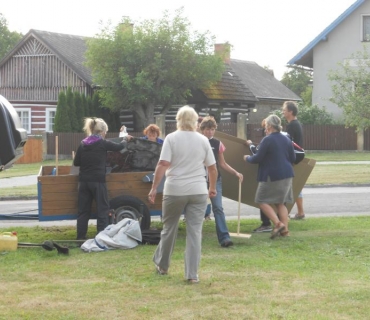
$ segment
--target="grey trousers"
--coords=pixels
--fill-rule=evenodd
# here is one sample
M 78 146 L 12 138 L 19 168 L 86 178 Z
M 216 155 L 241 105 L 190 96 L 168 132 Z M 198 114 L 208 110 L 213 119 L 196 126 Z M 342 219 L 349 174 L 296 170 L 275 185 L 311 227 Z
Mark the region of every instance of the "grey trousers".
M 198 279 L 198 271 L 201 255 L 202 227 L 206 208 L 208 195 L 204 194 L 201 195 L 170 196 L 166 195 L 163 196 L 162 213 L 163 229 L 161 233 L 161 239 L 155 252 L 153 259 L 154 263 L 164 270 L 169 270 L 171 257 L 173 252 L 178 231 L 178 224 L 182 213 L 185 212 L 186 222 L 186 238 L 185 261 L 185 279 Z

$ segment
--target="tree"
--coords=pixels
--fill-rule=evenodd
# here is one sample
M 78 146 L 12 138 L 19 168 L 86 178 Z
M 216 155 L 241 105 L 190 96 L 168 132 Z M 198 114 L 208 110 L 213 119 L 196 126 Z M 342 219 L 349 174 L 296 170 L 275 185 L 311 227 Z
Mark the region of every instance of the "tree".
M 362 51 L 355 52 L 351 57 L 338 64 L 338 68 L 329 72 L 328 78 L 332 83 L 332 91 L 333 95 L 330 101 L 338 105 L 344 111 L 344 121 L 347 126 L 353 126 L 360 130 L 366 129 L 370 127 L 370 55 L 366 45 L 364 46 Z
M 23 36 L 22 34 L 14 31 L 14 32 L 9 31 L 7 24 L 7 21 L 4 16 L 0 13 L 0 60 L 5 57 L 6 54 L 20 41 Z
M 69 87 L 67 88 L 66 99 L 67 106 L 70 122 L 71 128 L 71 132 L 79 132 L 81 129 L 78 122 L 76 112 L 76 108 L 74 104 L 74 94 L 71 87 Z
M 302 94 L 306 92 L 307 88 L 310 87 L 310 84 L 312 80 L 312 74 L 310 71 L 302 69 L 303 68 L 291 68 L 291 70 L 289 71 L 284 73 L 281 82 L 282 83 L 300 97 L 302 98 Z M 311 93 L 312 95 L 312 90 Z
M 134 114 L 135 120 L 135 131 L 141 131 L 149 123 L 153 122 L 155 106 L 161 106 L 163 115 L 172 105 L 184 103 L 191 94 L 191 90 L 205 88 L 220 80 L 224 67 L 223 58 L 219 55 L 213 55 L 213 48 L 214 38 L 208 33 L 191 32 L 189 21 L 182 16 L 182 9 L 178 9 L 172 19 L 166 10 L 161 20 L 146 20 L 133 26 L 127 19 L 122 20 L 121 24 L 112 29 L 108 26 L 102 30 L 98 36 L 88 42 L 87 59 L 87 64 L 92 71 L 94 82 L 102 88 L 99 90 L 102 104 L 114 110 L 130 109 Z
M 68 111 L 66 95 L 64 91 L 61 91 L 59 94 L 58 99 L 56 113 L 54 121 L 54 132 L 72 132 L 71 128 L 69 116 Z
M 75 90 L 73 99 L 74 101 L 73 103 L 75 107 L 76 115 L 78 126 L 79 129 L 77 131 L 82 133 L 84 113 L 82 102 L 81 95 L 77 90 L 76 92 Z

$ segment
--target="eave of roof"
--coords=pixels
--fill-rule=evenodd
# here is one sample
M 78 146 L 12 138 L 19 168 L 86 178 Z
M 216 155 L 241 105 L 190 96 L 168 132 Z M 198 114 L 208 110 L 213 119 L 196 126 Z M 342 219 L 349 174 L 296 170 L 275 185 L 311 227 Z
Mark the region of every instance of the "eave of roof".
M 286 64 L 289 66 L 296 65 L 300 65 L 308 67 L 313 69 L 313 48 L 321 41 L 326 41 L 328 34 L 332 31 L 343 21 L 367 0 L 358 0 L 354 3 L 347 9 L 335 20 L 304 48 Z

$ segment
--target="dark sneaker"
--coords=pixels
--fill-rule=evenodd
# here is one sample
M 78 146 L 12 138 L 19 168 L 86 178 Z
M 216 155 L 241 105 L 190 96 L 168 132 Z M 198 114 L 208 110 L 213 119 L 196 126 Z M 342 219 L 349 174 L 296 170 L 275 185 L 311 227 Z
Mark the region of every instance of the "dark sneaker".
M 233 246 L 233 242 L 229 239 L 226 240 L 221 243 L 221 247 L 228 247 Z
M 253 230 L 253 232 L 259 233 L 264 232 L 270 232 L 272 231 L 272 227 L 271 225 L 269 226 L 265 226 L 261 225 L 261 226 Z

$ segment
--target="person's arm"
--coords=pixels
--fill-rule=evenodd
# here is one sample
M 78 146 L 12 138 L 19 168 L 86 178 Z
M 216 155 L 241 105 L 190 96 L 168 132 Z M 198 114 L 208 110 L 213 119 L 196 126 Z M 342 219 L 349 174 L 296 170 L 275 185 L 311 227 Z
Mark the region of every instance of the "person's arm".
M 240 181 L 241 182 L 243 182 L 243 176 L 242 174 L 238 172 L 228 164 L 226 162 L 224 158 L 224 154 L 222 153 L 221 152 L 218 156 L 218 162 L 220 167 L 231 174 L 236 176 Z
M 79 167 L 81 164 L 81 146 L 79 146 L 76 153 L 74 158 L 73 161 L 73 165 L 77 167 Z
M 212 165 L 207 167 L 208 173 L 209 187 L 208 192 L 209 198 L 212 198 L 216 196 L 217 194 L 216 187 L 216 183 L 218 174 L 216 164 L 214 164 Z
M 154 204 L 156 195 L 157 193 L 157 188 L 160 183 L 161 182 L 166 171 L 169 167 L 170 166 L 170 162 L 164 160 L 160 160 L 157 165 L 155 170 L 154 177 L 151 190 L 150 191 L 148 195 L 148 199 L 150 203 Z

